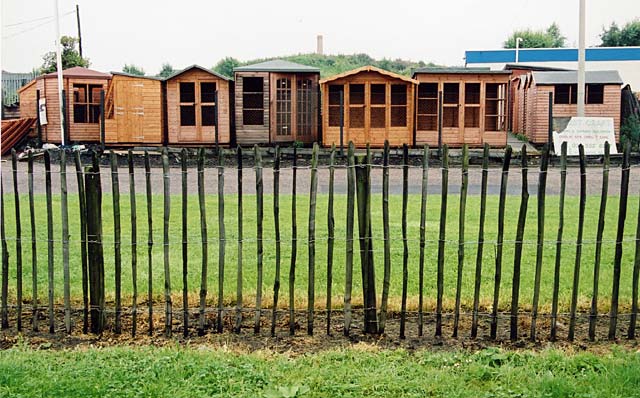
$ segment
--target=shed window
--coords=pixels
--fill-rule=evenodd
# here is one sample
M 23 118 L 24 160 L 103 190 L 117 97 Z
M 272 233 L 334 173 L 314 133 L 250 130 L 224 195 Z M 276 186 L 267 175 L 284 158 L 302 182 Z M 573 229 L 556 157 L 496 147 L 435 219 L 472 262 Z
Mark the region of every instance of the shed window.
M 216 126 L 216 92 L 217 86 L 215 82 L 200 82 L 200 96 L 201 102 L 200 106 L 201 120 L 201 126 Z
M 437 130 L 438 104 L 438 83 L 422 83 L 418 86 L 417 117 L 417 129 L 424 131 L 433 131 Z
M 392 84 L 391 87 L 391 127 L 405 127 L 407 124 L 407 86 L 404 84 Z
M 200 94 L 202 103 L 215 103 L 216 83 L 214 82 L 201 82 L 200 86 L 201 90 Z
M 604 104 L 604 85 L 600 84 L 587 84 L 586 89 L 586 104 Z
M 201 114 L 202 126 L 215 126 L 215 118 L 215 106 L 207 105 L 202 105 L 201 108 Z
M 181 82 L 180 85 L 180 102 L 183 103 L 191 103 L 195 102 L 195 83 L 193 82 Z
M 370 101 L 370 128 L 386 128 L 386 84 L 371 84 Z
M 365 88 L 364 84 L 349 84 L 349 127 L 354 128 L 364 128 L 365 110 Z
M 276 134 L 278 135 L 285 136 L 292 135 L 291 121 L 292 105 L 292 94 L 291 79 L 287 78 L 282 78 L 277 80 L 276 85 Z
M 180 126 L 196 126 L 195 84 L 194 82 L 180 82 L 179 85 L 180 109 Z
M 296 86 L 296 96 L 297 106 L 296 110 L 297 134 L 303 136 L 307 136 L 311 135 L 313 126 L 313 83 L 311 79 L 298 79 Z
M 457 128 L 459 125 L 459 92 L 460 88 L 459 83 L 444 83 L 443 103 L 443 128 Z
M 485 131 L 504 131 L 506 128 L 506 84 L 500 83 L 486 83 L 485 102 Z
M 264 97 L 264 79 L 261 77 L 242 77 L 243 91 L 243 121 L 244 125 L 264 125 L 264 105 L 263 101 Z
M 465 83 L 464 88 L 464 127 L 477 128 L 480 126 L 480 91 L 481 83 Z
M 180 126 L 196 126 L 195 115 L 195 105 L 186 105 L 188 106 L 180 105 Z
M 102 85 L 74 84 L 73 87 L 73 107 L 74 123 L 99 123 L 100 113 L 100 92 L 102 89 Z
M 344 89 L 344 85 L 329 85 L 329 118 L 328 122 L 330 127 L 339 127 L 341 123 L 341 96 L 343 96 Z
M 554 86 L 554 104 L 577 104 L 577 84 L 559 84 Z

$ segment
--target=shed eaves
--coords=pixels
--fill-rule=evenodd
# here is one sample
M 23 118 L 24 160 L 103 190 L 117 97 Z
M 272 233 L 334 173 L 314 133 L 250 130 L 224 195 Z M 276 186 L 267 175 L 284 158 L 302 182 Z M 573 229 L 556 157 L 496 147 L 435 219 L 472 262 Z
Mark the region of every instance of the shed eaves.
M 315 67 L 299 64 L 284 60 L 278 59 L 234 68 L 234 72 L 267 72 L 300 73 L 308 72 L 309 73 L 319 73 L 320 69 Z
M 195 64 L 174 73 L 164 79 L 165 80 L 169 80 L 190 70 L 194 69 L 198 69 L 202 71 L 210 74 L 222 79 L 229 81 L 233 80 L 232 79 L 228 77 L 211 70 Z
M 535 84 L 540 85 L 569 84 L 577 84 L 577 71 L 551 71 L 545 72 L 533 71 L 532 73 Z M 586 71 L 585 76 L 585 80 L 587 84 L 622 84 L 623 82 L 618 72 L 614 70 L 605 70 L 603 71 Z
M 466 67 L 468 68 L 458 67 L 459 68 L 453 67 L 449 68 L 445 67 L 425 67 L 423 68 L 418 68 L 414 70 L 413 74 L 414 78 L 416 74 L 501 74 L 499 75 L 512 73 L 506 70 L 492 70 L 487 67 Z

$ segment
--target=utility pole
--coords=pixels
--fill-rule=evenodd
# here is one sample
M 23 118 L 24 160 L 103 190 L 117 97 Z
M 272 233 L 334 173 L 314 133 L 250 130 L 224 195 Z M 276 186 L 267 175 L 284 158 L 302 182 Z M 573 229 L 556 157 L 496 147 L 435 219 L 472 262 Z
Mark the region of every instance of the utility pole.
M 586 5 L 586 0 L 579 0 L 579 37 L 578 60 L 577 96 L 577 117 L 584 117 L 585 115 L 585 61 L 585 25 L 586 13 L 585 9 Z
M 77 3 L 76 6 L 77 26 L 78 36 L 79 52 L 80 58 L 83 58 L 82 44 L 81 27 L 80 21 L 79 6 Z
M 62 67 L 61 46 L 60 35 L 59 12 L 59 1 L 55 0 L 55 14 L 56 40 L 56 57 L 57 77 L 59 100 L 59 110 L 61 133 L 61 142 L 62 146 L 66 146 L 65 137 L 65 132 L 64 113 L 63 108 L 65 101 L 63 91 L 63 76 Z

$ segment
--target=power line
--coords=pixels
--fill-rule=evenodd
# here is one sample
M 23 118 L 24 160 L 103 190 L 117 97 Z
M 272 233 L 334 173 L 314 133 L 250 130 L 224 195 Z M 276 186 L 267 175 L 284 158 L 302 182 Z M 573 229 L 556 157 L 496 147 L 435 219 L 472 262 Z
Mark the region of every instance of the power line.
M 54 21 L 54 17 L 47 17 L 41 19 L 48 19 L 46 21 L 31 27 L 15 33 L 8 35 L 2 37 L 3 40 L 11 38 L 22 34 L 33 30 L 45 25 Z M 62 17 L 73 14 L 75 13 L 75 9 L 62 15 Z

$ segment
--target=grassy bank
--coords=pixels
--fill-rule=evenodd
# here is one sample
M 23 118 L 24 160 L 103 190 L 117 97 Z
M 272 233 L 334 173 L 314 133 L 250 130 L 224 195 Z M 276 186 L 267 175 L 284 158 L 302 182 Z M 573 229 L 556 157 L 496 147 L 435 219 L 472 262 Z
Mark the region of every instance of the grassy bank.
M 566 197 L 565 226 L 560 286 L 560 310 L 565 311 L 569 306 L 575 258 L 579 197 Z M 600 197 L 590 196 L 587 201 L 579 297 L 581 307 L 588 308 L 591 297 L 597 221 Z M 480 201 L 478 195 L 467 198 L 465 265 L 463 270 L 462 303 L 468 308 L 472 304 Z M 256 196 L 244 195 L 244 211 L 243 278 L 246 298 L 256 294 Z M 546 227 L 541 294 L 541 307 L 548 311 L 551 301 L 558 221 L 558 197 L 547 197 Z M 451 307 L 454 299 L 457 270 L 459 197 L 451 194 L 448 203 L 444 288 L 445 306 Z M 426 305 L 432 308 L 435 300 L 437 245 L 440 211 L 440 196 L 430 194 L 428 201 L 425 277 Z M 619 196 L 608 200 L 600 276 L 601 311 L 605 311 L 610 299 Z M 492 301 L 497 228 L 498 196 L 489 196 L 487 206 L 481 297 L 482 304 L 487 305 Z M 225 200 L 226 250 L 225 273 L 225 298 L 230 304 L 235 298 L 237 263 L 237 195 L 227 195 Z M 390 199 L 392 268 L 390 302 L 392 308 L 398 309 L 401 292 L 403 246 L 401 230 L 402 196 L 392 195 Z M 188 196 L 189 267 L 188 286 L 195 307 L 200 286 L 201 258 L 200 222 L 197 196 Z M 522 264 L 521 305 L 527 307 L 532 300 L 536 250 L 536 197 L 531 197 L 529 205 Z M 500 306 L 507 309 L 510 299 L 516 226 L 520 199 L 509 195 L 506 206 L 505 245 Z M 338 194 L 335 199 L 336 232 L 333 288 L 335 305 L 341 305 L 345 276 L 346 196 Z M 620 301 L 623 306 L 630 305 L 632 265 L 634 259 L 638 196 L 631 196 L 629 201 L 623 250 Z M 410 195 L 408 219 L 409 257 L 409 305 L 415 307 L 418 292 L 420 195 Z M 307 243 L 308 195 L 299 195 L 297 208 L 298 242 L 296 278 L 297 301 L 301 307 L 306 301 L 308 247 Z M 327 195 L 319 195 L 316 223 L 316 302 L 322 304 L 326 289 L 327 225 Z M 170 264 L 173 293 L 180 294 L 182 287 L 181 197 L 172 196 L 171 201 L 170 234 Z M 155 298 L 161 299 L 164 287 L 163 256 L 163 198 L 157 195 L 153 199 L 153 285 Z M 217 196 L 208 194 L 206 200 L 209 234 L 208 297 L 212 305 L 217 296 L 218 266 L 218 229 Z M 271 301 L 275 268 L 275 249 L 272 195 L 265 195 L 264 246 L 264 302 L 268 305 Z M 78 301 L 82 293 L 80 262 L 79 224 L 77 195 L 70 195 L 69 203 L 71 247 L 71 295 Z M 38 285 L 40 299 L 46 298 L 47 281 L 46 204 L 43 194 L 36 197 Z M 112 196 L 103 195 L 103 225 L 107 299 L 112 299 L 114 290 L 114 260 Z M 137 196 L 138 242 L 138 286 L 140 297 L 146 297 L 148 279 L 147 250 L 147 220 L 145 196 Z M 121 195 L 123 293 L 126 303 L 132 291 L 130 213 L 128 195 Z M 282 281 L 281 294 L 287 294 L 291 249 L 291 195 L 281 195 Z M 380 195 L 373 195 L 372 212 L 377 289 L 380 295 L 383 275 L 383 233 Z M 28 197 L 21 196 L 24 276 L 24 298 L 31 298 L 32 265 L 28 205 Z M 60 198 L 57 194 L 54 198 L 55 270 L 55 297 L 61 303 L 63 286 L 60 211 Z M 5 195 L 7 237 L 10 253 L 10 297 L 15 298 L 15 222 L 12 196 Z M 361 275 L 356 241 L 356 255 L 354 263 L 354 301 L 358 301 L 361 294 Z
M 0 395 L 6 397 L 259 397 L 501 397 L 640 397 L 640 354 L 620 349 L 605 354 L 569 353 L 557 350 L 510 352 L 492 349 L 475 352 L 409 352 L 402 350 L 382 350 L 369 346 L 328 351 L 294 357 L 268 352 L 242 353 L 206 348 L 134 348 L 128 347 L 56 351 L 38 351 L 16 348 L 0 352 Z

